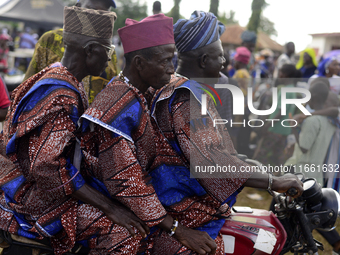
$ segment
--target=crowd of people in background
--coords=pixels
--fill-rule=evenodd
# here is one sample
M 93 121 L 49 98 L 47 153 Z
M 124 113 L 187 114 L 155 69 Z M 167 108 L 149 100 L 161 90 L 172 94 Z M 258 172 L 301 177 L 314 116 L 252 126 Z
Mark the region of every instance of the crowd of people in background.
M 258 160 L 264 165 L 278 166 L 287 165 L 292 174 L 307 165 L 316 168 L 340 163 L 340 114 L 338 109 L 340 92 L 340 66 L 336 55 L 317 59 L 314 49 L 308 48 L 296 54 L 294 42 L 288 42 L 283 53 L 257 48 L 257 36 L 255 32 L 246 30 L 241 35 L 242 44 L 235 48 L 223 48 L 219 39 L 225 28 L 212 13 L 195 11 L 189 19 L 182 19 L 173 25 L 172 20 L 161 13 L 161 4 L 157 0 L 153 7 L 154 15 L 139 21 L 127 19 L 125 27 L 119 30 L 119 36 L 113 37 L 112 32 L 116 15 L 107 10 L 115 6 L 114 1 L 104 1 L 93 8 L 89 1 L 79 1 L 75 7 L 66 7 L 65 27 L 47 32 L 38 39 L 28 27 L 14 39 L 5 29 L 0 36 L 0 74 L 8 73 L 8 55 L 10 48 L 17 40 L 19 48 L 36 48 L 31 59 L 24 59 L 25 75 L 23 82 L 14 92 L 11 103 L 4 81 L 0 79 L 0 121 L 3 121 L 9 107 L 4 134 L 6 154 L 15 164 L 13 172 L 0 176 L 0 185 L 5 190 L 0 192 L 0 216 L 9 220 L 2 222 L 1 228 L 34 239 L 43 239 L 42 231 L 51 238 L 53 247 L 58 255 L 71 249 L 79 242 L 93 250 L 107 252 L 110 243 L 110 252 L 135 252 L 143 248 L 147 255 L 153 249 L 161 254 L 165 248 L 186 251 L 190 249 L 203 254 L 216 250 L 222 254 L 223 241 L 219 230 L 225 221 L 211 215 L 219 214 L 227 216 L 243 186 L 266 188 L 268 182 L 240 173 L 235 180 L 229 178 L 196 180 L 190 177 L 189 164 L 193 161 L 201 163 L 208 158 L 214 158 L 213 153 L 207 149 L 203 135 L 208 136 L 222 163 L 240 166 L 246 163 L 235 156 L 236 152 Z M 217 90 L 222 100 L 208 109 L 215 117 L 227 120 L 227 125 L 215 129 L 209 117 L 201 118 L 199 101 L 190 106 L 190 95 L 199 96 L 202 90 L 189 90 L 187 86 L 201 87 L 205 78 L 215 78 L 214 83 L 235 85 L 243 92 L 243 115 L 234 114 L 233 93 L 225 90 Z M 302 88 L 310 91 L 311 99 L 305 107 L 312 115 L 302 114 L 301 109 L 290 103 L 282 115 L 282 96 L 285 89 Z M 339 176 L 330 171 L 324 175 L 320 172 L 306 173 L 324 186 L 340 190 Z M 273 189 L 284 190 L 293 183 L 301 193 L 301 183 L 296 180 L 280 183 L 281 172 L 275 172 Z M 104 205 L 118 206 L 125 216 L 123 221 L 117 221 L 115 217 Z M 82 147 L 86 170 L 75 164 L 78 145 Z M 87 22 L 80 17 L 77 25 L 72 16 L 91 17 L 91 27 L 80 31 L 76 28 Z M 340 251 L 340 235 L 325 236 L 336 251 Z M 250 101 L 257 110 L 275 109 L 270 115 L 256 115 L 249 110 Z M 293 91 L 284 95 L 286 99 L 302 99 L 305 95 Z M 5 195 L 9 188 L 28 194 L 30 201 L 13 193 Z M 74 217 L 83 224 L 67 225 L 64 217 Z M 101 28 L 97 20 L 109 24 L 110 31 Z M 34 215 L 31 219 L 17 217 L 18 213 Z M 144 42 L 141 38 L 149 33 L 157 34 Z M 140 242 L 151 227 L 150 239 Z M 195 143 L 195 153 L 190 154 L 189 143 Z M 140 233 L 135 240 L 131 224 Z M 285 126 L 281 123 L 287 120 L 298 125 Z M 192 124 L 189 109 L 198 120 Z M 277 101 L 273 101 L 273 88 L 277 89 Z M 154 183 L 144 181 L 149 173 Z M 96 219 L 85 218 L 94 211 Z M 15 61 L 15 68 L 22 64 L 22 60 Z M 251 121 L 264 125 L 247 125 Z M 29 224 L 32 228 L 22 228 L 22 224 Z M 197 228 L 209 234 L 197 233 Z M 17 180 L 12 177 L 20 178 L 20 190 Z M 8 217 L 8 210 L 15 214 Z M 200 241 L 205 247 L 196 246 Z M 274 118 L 275 123 L 266 121 Z M 27 164 L 34 157 L 34 163 Z M 172 178 L 177 180 L 164 183 Z

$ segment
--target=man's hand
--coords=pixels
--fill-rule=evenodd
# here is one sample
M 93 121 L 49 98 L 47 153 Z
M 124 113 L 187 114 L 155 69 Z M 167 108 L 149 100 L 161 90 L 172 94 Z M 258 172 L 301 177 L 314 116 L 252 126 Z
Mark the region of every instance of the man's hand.
M 302 120 L 305 120 L 307 116 L 303 114 L 297 114 L 292 117 L 291 113 L 289 113 L 289 118 L 292 119 L 296 120 L 298 124 L 300 124 L 304 121 Z M 293 124 L 294 125 L 295 125 L 294 121 Z
M 303 183 L 298 179 L 296 175 L 290 174 L 286 174 L 284 175 L 279 177 L 273 176 L 273 179 L 272 190 L 282 193 L 287 192 L 290 188 L 294 188 L 297 190 L 297 194 L 294 196 L 293 197 L 295 198 L 301 196 L 303 191 Z
M 107 212 L 103 211 L 108 218 L 114 223 L 126 228 L 134 238 L 136 237 L 136 233 L 132 227 L 135 227 L 141 234 L 143 238 L 146 238 L 147 236 L 150 232 L 149 227 L 141 220 L 129 209 L 125 206 L 121 204 L 117 201 L 112 202 L 113 206 Z
M 195 230 L 188 228 L 180 224 L 179 225 L 174 235 L 174 236 L 181 244 L 198 253 L 203 255 L 208 253 L 209 254 L 215 254 L 217 246 L 215 242 L 207 233 L 203 231 Z
M 79 190 L 75 191 L 71 196 L 75 198 L 91 205 L 99 209 L 114 223 L 126 228 L 134 238 L 136 235 L 132 227 L 136 227 L 141 234 L 144 238 L 150 233 L 148 226 L 141 220 L 129 209 L 117 201 L 114 201 L 107 197 L 103 194 L 98 191 L 87 184 L 84 184 Z
M 206 232 L 202 231 L 194 230 L 186 227 L 178 223 L 178 226 L 173 237 L 177 239 L 181 244 L 198 253 L 199 254 L 215 254 L 217 246 L 215 242 Z M 166 232 L 170 233 L 171 228 L 174 221 L 170 215 L 166 215 L 166 216 L 162 222 L 157 225 Z

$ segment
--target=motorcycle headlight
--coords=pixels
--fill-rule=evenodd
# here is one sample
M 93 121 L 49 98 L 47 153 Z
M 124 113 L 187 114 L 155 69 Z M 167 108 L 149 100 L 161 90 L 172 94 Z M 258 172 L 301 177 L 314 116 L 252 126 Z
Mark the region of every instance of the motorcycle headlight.
M 333 189 L 329 188 L 321 188 L 321 185 L 317 182 L 315 178 L 309 178 L 303 181 L 303 185 L 304 191 L 301 197 L 301 200 L 306 202 L 305 212 L 307 217 L 311 224 L 311 229 L 317 228 L 325 231 L 329 231 L 334 229 L 336 225 L 338 218 L 340 215 L 340 196 L 338 192 Z
M 309 207 L 312 208 L 317 205 L 319 204 L 323 197 L 323 193 L 322 193 L 320 184 L 318 183 L 317 182 L 315 178 L 309 178 L 303 181 L 303 187 L 304 191 L 301 196 L 303 200 L 305 200 Z
M 331 188 L 322 188 L 322 191 L 323 197 L 321 201 L 322 206 L 320 211 L 325 211 L 330 210 L 330 211 L 327 216 L 328 220 L 323 224 L 321 228 L 327 231 L 333 230 L 336 226 L 340 215 L 340 196 L 338 192 Z

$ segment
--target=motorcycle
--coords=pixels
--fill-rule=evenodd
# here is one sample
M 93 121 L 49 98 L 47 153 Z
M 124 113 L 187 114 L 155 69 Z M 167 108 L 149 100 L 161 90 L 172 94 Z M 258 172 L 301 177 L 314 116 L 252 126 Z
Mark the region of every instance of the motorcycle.
M 274 210 L 270 211 L 255 209 L 248 207 L 233 207 L 231 216 L 227 218 L 225 223 L 221 230 L 225 246 L 225 254 L 260 255 L 275 255 L 284 254 L 290 251 L 295 255 L 302 254 L 312 254 L 317 255 L 319 250 L 324 250 L 323 244 L 314 239 L 312 234 L 312 230 L 317 229 L 325 231 L 330 231 L 335 228 L 340 212 L 340 198 L 339 193 L 332 189 L 328 188 L 321 188 L 321 185 L 313 178 L 304 179 L 303 174 L 297 174 L 303 184 L 304 191 L 301 197 L 293 199 L 287 194 L 273 192 Z M 290 195 L 294 195 L 294 191 L 289 189 Z

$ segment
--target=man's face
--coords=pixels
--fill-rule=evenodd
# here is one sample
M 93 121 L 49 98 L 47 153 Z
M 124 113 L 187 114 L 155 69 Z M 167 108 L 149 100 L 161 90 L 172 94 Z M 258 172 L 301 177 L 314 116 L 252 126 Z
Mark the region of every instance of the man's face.
M 89 71 L 89 74 L 95 76 L 99 76 L 104 72 L 106 67 L 108 66 L 108 62 L 110 59 L 108 55 L 108 51 L 110 51 L 106 48 L 111 46 L 110 41 L 111 40 L 103 40 L 99 45 L 95 42 L 89 42 L 90 45 L 87 47 L 91 47 L 92 51 L 91 52 L 91 56 L 87 58 L 87 67 Z M 106 47 L 105 47 L 101 45 L 105 45 Z
M 207 46 L 206 51 L 207 56 L 205 72 L 205 78 L 219 78 L 219 73 L 222 69 L 225 62 L 224 53 L 221 42 L 220 40 L 217 41 Z
M 77 3 L 77 6 L 84 8 L 90 9 L 99 10 L 109 11 L 111 6 L 104 2 L 106 1 L 90 0 L 84 0 Z
M 145 83 L 154 88 L 158 89 L 169 83 L 171 76 L 174 72 L 174 67 L 172 61 L 174 55 L 175 45 L 173 44 L 168 44 L 166 45 L 157 46 L 155 53 L 151 59 L 146 61 L 145 69 L 142 71 L 141 76 Z

